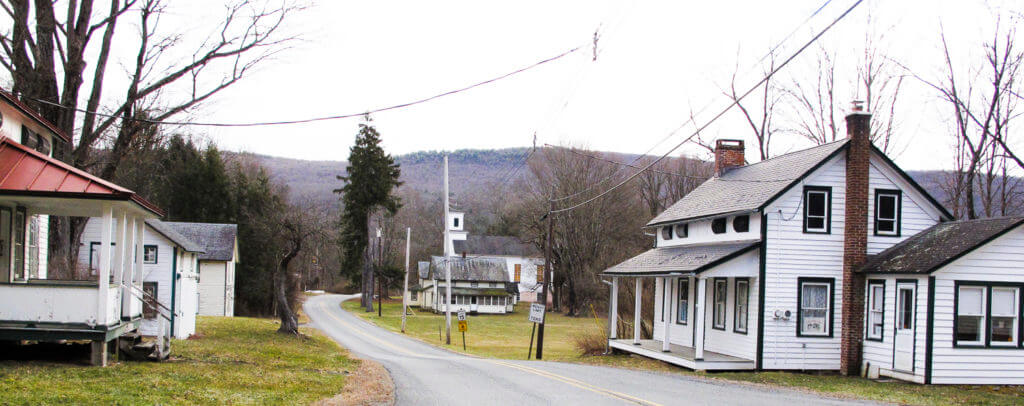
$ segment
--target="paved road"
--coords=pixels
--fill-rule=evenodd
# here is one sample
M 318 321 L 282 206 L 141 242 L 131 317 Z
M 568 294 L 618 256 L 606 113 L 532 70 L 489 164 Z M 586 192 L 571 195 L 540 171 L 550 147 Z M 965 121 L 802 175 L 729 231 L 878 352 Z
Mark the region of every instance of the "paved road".
M 356 355 L 380 362 L 391 374 L 396 385 L 396 397 L 398 405 L 515 405 L 534 404 L 595 406 L 630 404 L 654 405 L 705 404 L 782 405 L 813 404 L 849 404 L 847 402 L 794 391 L 780 390 L 660 373 L 637 371 L 614 368 L 554 362 L 481 359 L 453 353 L 375 326 L 341 309 L 338 303 L 357 296 L 323 295 L 309 298 L 303 307 L 313 324 Z

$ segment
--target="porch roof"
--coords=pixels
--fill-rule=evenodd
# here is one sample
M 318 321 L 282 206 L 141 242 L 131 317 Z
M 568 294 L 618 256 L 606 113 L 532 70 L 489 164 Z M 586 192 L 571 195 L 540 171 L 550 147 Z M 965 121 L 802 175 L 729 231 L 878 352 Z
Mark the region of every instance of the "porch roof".
M 130 202 L 144 211 L 163 217 L 163 211 L 134 192 L 38 152 L 4 136 L 0 136 L 0 195 L 19 196 L 27 198 L 72 199 L 92 199 Z
M 694 274 L 699 273 L 731 259 L 757 247 L 760 242 L 742 242 L 708 245 L 695 245 L 654 248 L 627 260 L 606 270 L 601 274 L 616 276 L 643 276 L 677 274 Z

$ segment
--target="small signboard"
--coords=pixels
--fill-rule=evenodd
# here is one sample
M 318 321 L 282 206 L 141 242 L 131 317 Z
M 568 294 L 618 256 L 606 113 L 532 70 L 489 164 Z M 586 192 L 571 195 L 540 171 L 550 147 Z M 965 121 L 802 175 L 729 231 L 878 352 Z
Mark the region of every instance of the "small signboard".
M 458 331 L 463 333 L 467 331 L 468 329 L 468 322 L 464 320 L 459 320 L 458 323 Z
M 544 321 L 545 305 L 538 303 L 531 304 L 528 320 L 534 323 L 543 323 Z
M 466 320 L 466 313 L 464 309 L 460 309 L 457 314 L 457 319 L 461 322 Z

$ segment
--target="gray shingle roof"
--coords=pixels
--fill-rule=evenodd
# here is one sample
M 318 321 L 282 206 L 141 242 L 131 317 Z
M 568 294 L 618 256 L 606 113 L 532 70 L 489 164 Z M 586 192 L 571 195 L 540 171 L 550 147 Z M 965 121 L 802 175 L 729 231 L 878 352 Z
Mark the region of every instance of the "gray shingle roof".
M 869 258 L 867 262 L 859 271 L 869 273 L 930 273 L 955 260 L 997 237 L 1024 223 L 1024 217 L 994 218 L 940 223 L 905 240 Z
M 745 242 L 743 243 L 734 243 L 707 245 L 697 245 L 655 248 L 627 260 L 604 271 L 604 275 L 653 275 L 673 273 L 690 272 L 698 273 L 732 258 L 758 246 L 759 242 Z
M 154 230 L 189 252 L 204 253 L 204 248 L 200 245 L 181 234 L 174 229 L 163 222 L 155 219 L 149 219 L 144 222 Z
M 499 258 L 473 258 L 451 257 L 451 276 L 452 280 L 466 281 L 496 281 L 505 282 L 509 280 L 509 276 L 505 259 Z M 444 257 L 437 256 L 433 256 L 430 265 L 431 279 L 441 280 L 445 279 L 444 261 Z
M 537 249 L 531 244 L 524 243 L 515 237 L 507 236 L 481 236 L 469 235 L 466 240 L 457 240 L 453 241 L 454 249 L 455 253 L 460 254 L 465 253 L 468 255 L 495 255 L 528 257 L 536 257 L 540 255 Z
M 426 279 L 429 277 L 429 273 L 430 261 L 418 261 L 418 274 L 420 279 Z
M 817 166 L 848 144 L 848 138 L 834 142 L 782 155 L 757 163 L 732 169 L 719 177 L 712 178 L 702 184 L 650 221 L 646 226 L 652 226 L 677 221 L 731 213 L 757 210 L 776 196 L 783 192 Z
M 230 261 L 234 259 L 234 251 L 237 234 L 237 225 L 233 224 L 200 223 L 178 222 L 163 222 L 176 231 L 203 247 L 204 253 L 199 255 L 199 260 Z

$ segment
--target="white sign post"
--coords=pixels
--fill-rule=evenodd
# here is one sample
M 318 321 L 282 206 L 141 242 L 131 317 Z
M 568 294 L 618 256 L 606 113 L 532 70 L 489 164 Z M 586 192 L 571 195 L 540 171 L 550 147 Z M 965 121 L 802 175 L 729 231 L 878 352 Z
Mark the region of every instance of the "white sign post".
M 529 316 L 528 318 L 530 322 L 537 323 L 543 323 L 546 307 L 544 304 L 538 303 L 531 304 Z

